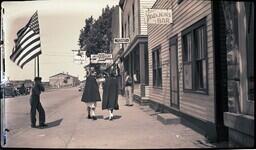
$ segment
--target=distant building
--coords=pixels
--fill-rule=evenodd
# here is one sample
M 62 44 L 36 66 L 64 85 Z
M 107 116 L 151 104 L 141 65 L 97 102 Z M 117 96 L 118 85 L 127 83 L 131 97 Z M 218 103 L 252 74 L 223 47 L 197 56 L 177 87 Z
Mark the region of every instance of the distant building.
M 63 87 L 70 87 L 79 85 L 80 81 L 79 81 L 78 77 L 73 76 L 68 74 L 67 72 L 67 74 L 63 73 L 59 73 L 50 77 L 49 78 L 49 83 L 50 87 L 60 88 Z
M 12 83 L 14 87 L 20 87 L 23 83 L 25 87 L 28 88 L 29 88 L 33 86 L 33 81 L 31 80 L 11 80 L 10 83 Z

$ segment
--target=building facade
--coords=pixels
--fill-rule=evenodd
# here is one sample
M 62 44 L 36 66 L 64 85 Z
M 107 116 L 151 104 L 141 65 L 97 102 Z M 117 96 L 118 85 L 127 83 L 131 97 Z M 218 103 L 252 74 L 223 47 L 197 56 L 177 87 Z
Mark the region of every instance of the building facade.
M 121 20 L 122 14 L 121 10 L 119 6 L 115 6 L 112 14 L 112 23 L 111 28 L 112 36 L 113 40 L 110 45 L 111 52 L 113 56 L 113 61 L 116 62 L 120 57 L 121 51 L 119 50 L 123 47 L 122 46 L 121 44 L 114 43 L 114 38 L 121 38 L 122 36 L 122 32 L 121 27 L 122 23 Z
M 215 44 L 215 55 L 216 83 L 216 99 L 220 99 L 226 103 L 226 106 L 223 117 L 224 124 L 228 129 L 228 137 L 231 144 L 246 146 L 255 146 L 254 133 L 254 114 L 255 104 L 254 73 L 254 7 L 255 7 L 253 2 L 238 2 L 222 1 L 213 3 L 214 21 L 214 28 L 215 34 L 214 38 Z
M 121 56 L 124 66 L 124 71 L 127 71 L 130 76 L 132 77 L 133 81 L 133 90 L 135 98 L 140 100 L 142 99 L 146 99 L 147 95 L 148 75 L 148 55 L 147 51 L 148 45 L 147 29 L 146 16 L 146 12 L 149 7 L 150 9 L 156 0 L 120 0 L 119 5 L 122 10 L 122 38 L 130 38 L 130 43 L 123 44 L 123 52 Z
M 59 74 L 54 75 L 50 77 L 49 78 L 49 85 L 54 88 L 69 87 L 75 86 L 79 85 L 80 81 L 79 81 L 78 77 L 75 77 L 71 75 L 63 73 L 59 73 Z
M 116 43 L 114 41 L 115 38 L 122 38 L 122 13 L 121 9 L 118 4 L 114 9 L 112 15 L 112 27 L 111 25 L 112 39 L 113 39 L 110 45 L 110 47 L 113 59 L 113 64 L 107 64 L 109 65 L 108 69 L 109 68 L 114 64 L 119 67 L 119 72 L 118 72 L 120 76 L 118 76 L 119 84 L 119 92 L 122 93 L 123 93 L 124 85 L 123 83 L 124 79 L 121 73 L 124 69 L 123 64 L 120 58 L 123 51 L 122 44 Z
M 171 112 L 180 116 L 184 122 L 192 126 L 200 132 L 207 136 L 210 141 L 217 141 L 228 140 L 232 143 L 249 146 L 254 145 L 254 132 L 249 132 L 254 130 L 254 98 L 254 88 L 253 84 L 254 78 L 253 58 L 254 48 L 253 42 L 254 22 L 254 4 L 245 2 L 216 2 L 212 1 L 180 0 L 157 0 L 152 7 L 152 9 L 172 9 L 172 15 L 173 23 L 168 25 L 152 24 L 148 24 L 148 76 L 149 82 L 148 86 L 149 92 L 148 96 L 151 107 L 157 111 L 166 112 Z

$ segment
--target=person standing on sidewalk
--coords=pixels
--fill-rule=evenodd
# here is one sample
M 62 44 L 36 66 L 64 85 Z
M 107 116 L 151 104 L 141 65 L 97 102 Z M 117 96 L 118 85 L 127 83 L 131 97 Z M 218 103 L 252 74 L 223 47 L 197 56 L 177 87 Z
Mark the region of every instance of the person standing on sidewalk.
M 132 85 L 132 79 L 126 71 L 125 74 L 125 92 L 126 102 L 126 106 L 133 106 L 133 100 Z
M 93 118 L 91 119 L 95 120 L 97 119 L 95 115 L 96 103 L 97 101 L 101 101 L 99 90 L 99 87 L 96 80 L 96 73 L 93 68 L 89 73 L 89 75 L 86 79 L 86 81 L 83 93 L 81 100 L 81 101 L 86 103 L 87 104 L 88 118 L 89 119 Z
M 114 109 L 117 110 L 119 109 L 118 100 L 118 80 L 115 72 L 113 68 L 110 73 L 110 78 L 108 75 L 106 78 L 103 88 L 103 97 L 102 106 L 102 110 L 107 109 L 108 109 L 109 113 L 109 120 L 112 120 L 113 118 L 113 111 Z
M 45 91 L 45 89 L 41 82 L 41 77 L 35 77 L 34 82 L 35 82 L 33 87 L 32 89 L 32 93 L 30 99 L 31 109 L 30 113 L 31 117 L 31 127 L 34 128 L 36 127 L 36 110 L 38 110 L 39 114 L 39 127 L 46 127 L 47 125 L 45 123 L 45 112 L 42 106 L 40 101 L 40 97 L 41 91 Z

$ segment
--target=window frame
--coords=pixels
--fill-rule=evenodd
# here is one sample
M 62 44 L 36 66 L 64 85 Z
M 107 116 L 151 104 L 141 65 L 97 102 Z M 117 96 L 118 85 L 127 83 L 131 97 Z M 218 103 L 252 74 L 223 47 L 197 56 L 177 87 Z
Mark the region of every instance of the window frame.
M 130 39 L 130 14 L 128 14 L 128 24 L 127 22 L 128 26 L 128 36 Z
M 207 28 L 207 24 L 206 17 L 203 18 L 190 26 L 182 31 L 181 34 L 182 55 L 183 79 L 183 89 L 184 93 L 195 93 L 199 94 L 208 95 L 209 91 L 208 70 L 208 47 Z M 196 30 L 202 27 L 203 27 L 205 40 L 204 38 L 203 41 L 206 44 L 204 45 L 205 51 L 205 55 L 204 59 L 206 64 L 206 88 L 202 89 L 198 88 L 196 81 L 197 80 L 196 65 L 197 60 L 196 53 L 196 46 L 195 42 Z M 191 89 L 187 89 L 185 88 L 184 71 L 184 63 L 185 65 L 187 64 L 185 61 L 185 45 L 184 40 L 186 35 L 189 35 L 187 34 L 191 34 L 192 38 L 192 42 L 191 49 L 192 47 L 191 56 L 191 62 L 188 63 L 191 63 L 191 72 L 192 78 L 191 76 L 192 82 L 192 87 Z
M 133 18 L 133 34 L 135 31 L 135 6 L 133 2 L 132 6 L 132 10 Z
M 163 84 L 162 79 L 163 81 L 162 74 L 162 66 L 161 51 L 161 45 L 160 45 L 156 46 L 156 47 L 152 49 L 152 73 L 153 73 L 152 75 L 153 87 L 154 88 L 162 89 Z M 161 79 L 159 84 L 158 82 L 159 76 L 157 75 L 158 69 L 161 69 Z M 158 57 L 154 55 L 156 55 L 158 53 L 159 53 L 159 64 L 157 63 L 157 59 L 155 59 L 155 57 Z M 156 71 L 155 75 L 154 77 L 154 71 L 155 73 Z M 154 58 L 153 56 L 154 56 L 155 56 Z M 156 65 L 156 69 L 155 67 Z

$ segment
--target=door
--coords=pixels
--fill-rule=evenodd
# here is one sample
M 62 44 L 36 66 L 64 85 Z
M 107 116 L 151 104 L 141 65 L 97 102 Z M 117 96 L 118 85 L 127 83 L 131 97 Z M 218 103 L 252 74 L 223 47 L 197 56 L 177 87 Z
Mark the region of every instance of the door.
M 178 49 L 177 36 L 175 36 L 170 39 L 170 53 L 169 51 L 170 57 L 170 101 L 171 107 L 175 107 L 175 108 L 179 109 L 179 84 L 178 67 L 178 55 L 177 57 Z

